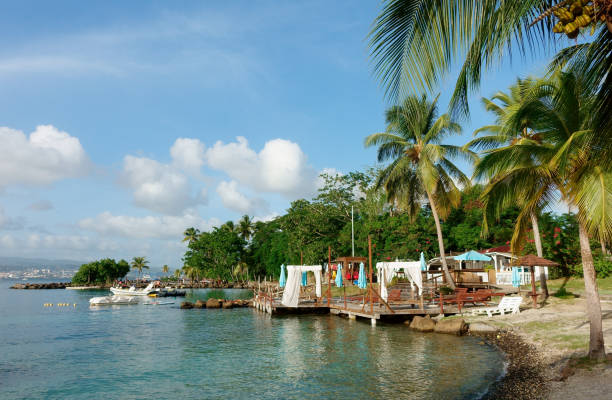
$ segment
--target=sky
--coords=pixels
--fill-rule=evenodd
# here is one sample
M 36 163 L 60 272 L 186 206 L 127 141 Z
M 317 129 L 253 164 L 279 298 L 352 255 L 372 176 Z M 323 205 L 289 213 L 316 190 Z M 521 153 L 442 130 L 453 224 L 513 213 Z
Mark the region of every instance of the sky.
M 363 148 L 364 137 L 384 130 L 384 109 L 389 106 L 374 76 L 368 56 L 367 35 L 381 5 L 375 1 L 234 1 L 230 2 L 158 1 L 57 1 L 49 2 L 4 2 L 0 16 L 0 199 L 0 255 L 81 260 L 146 256 L 155 270 L 165 264 L 178 269 L 185 249 L 182 232 L 189 226 L 204 230 L 247 214 L 258 220 L 268 220 L 284 212 L 292 200 L 314 196 L 321 172 L 345 173 L 375 165 L 375 150 Z M 506 88 L 520 76 L 543 73 L 548 57 L 517 58 L 490 69 L 480 89 L 471 95 L 471 119 L 463 124 L 463 134 L 448 141 L 464 145 L 474 129 L 492 121 L 479 104 L 479 98 Z M 445 110 L 454 81 L 452 72 L 437 88 L 441 111 Z M 469 174 L 469 164 L 457 163 Z

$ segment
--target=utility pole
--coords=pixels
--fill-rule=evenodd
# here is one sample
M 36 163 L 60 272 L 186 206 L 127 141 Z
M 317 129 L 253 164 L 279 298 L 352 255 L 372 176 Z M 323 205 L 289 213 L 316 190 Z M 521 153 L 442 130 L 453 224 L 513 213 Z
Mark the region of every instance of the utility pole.
M 354 236 L 354 208 L 355 207 L 351 206 L 351 228 L 352 246 L 352 257 L 356 256 L 355 255 Z

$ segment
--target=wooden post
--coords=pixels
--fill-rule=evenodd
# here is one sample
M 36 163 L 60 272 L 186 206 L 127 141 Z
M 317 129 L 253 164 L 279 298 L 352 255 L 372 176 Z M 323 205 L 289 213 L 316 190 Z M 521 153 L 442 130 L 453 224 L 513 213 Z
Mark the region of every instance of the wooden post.
M 370 313 L 373 314 L 373 310 L 372 285 L 372 251 L 371 240 L 371 236 L 368 235 L 368 243 L 369 263 L 369 270 L 370 290 Z
M 343 285 L 343 289 L 344 301 L 344 307 L 346 311 L 347 308 L 346 291 L 346 285 Z
M 532 288 L 532 294 L 531 294 L 533 301 L 534 308 L 537 308 L 537 296 L 535 282 L 535 270 L 534 272 L 535 267 L 533 266 L 530 267 L 531 272 Z
M 301 250 L 300 255 L 300 265 L 303 265 L 303 253 Z
M 331 246 L 328 246 L 328 292 L 327 301 L 328 307 L 330 306 L 331 302 L 331 270 Z
M 440 294 L 440 312 L 443 316 L 444 315 L 443 300 L 443 295 L 441 291 Z

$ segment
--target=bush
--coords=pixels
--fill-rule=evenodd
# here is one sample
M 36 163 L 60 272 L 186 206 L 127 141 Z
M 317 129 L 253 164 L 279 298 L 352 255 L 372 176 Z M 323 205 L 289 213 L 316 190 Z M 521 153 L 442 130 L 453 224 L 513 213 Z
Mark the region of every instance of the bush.
M 439 288 L 440 293 L 444 295 L 448 295 L 453 293 L 453 289 L 452 289 L 449 287 L 444 286 Z
M 597 278 L 606 278 L 612 275 L 612 262 L 605 259 L 600 258 L 594 260 L 594 265 L 597 276 Z M 577 276 L 583 277 L 583 273 L 582 264 L 580 263 L 570 267 L 571 274 Z

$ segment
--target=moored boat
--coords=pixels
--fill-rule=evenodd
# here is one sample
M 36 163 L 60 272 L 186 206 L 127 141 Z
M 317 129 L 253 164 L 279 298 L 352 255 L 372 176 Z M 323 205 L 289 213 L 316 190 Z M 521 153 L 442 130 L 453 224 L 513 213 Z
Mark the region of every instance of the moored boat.
M 94 297 L 89 300 L 90 305 L 94 306 L 111 305 L 125 305 L 134 304 L 138 303 L 138 299 L 134 297 L 126 296 L 120 296 L 115 295 L 111 296 L 106 296 Z
M 132 286 L 128 289 L 112 287 L 111 286 L 110 291 L 116 295 L 131 296 L 145 296 L 152 292 L 153 290 L 154 283 L 150 283 L 146 288 L 142 289 L 136 289 L 135 286 Z

